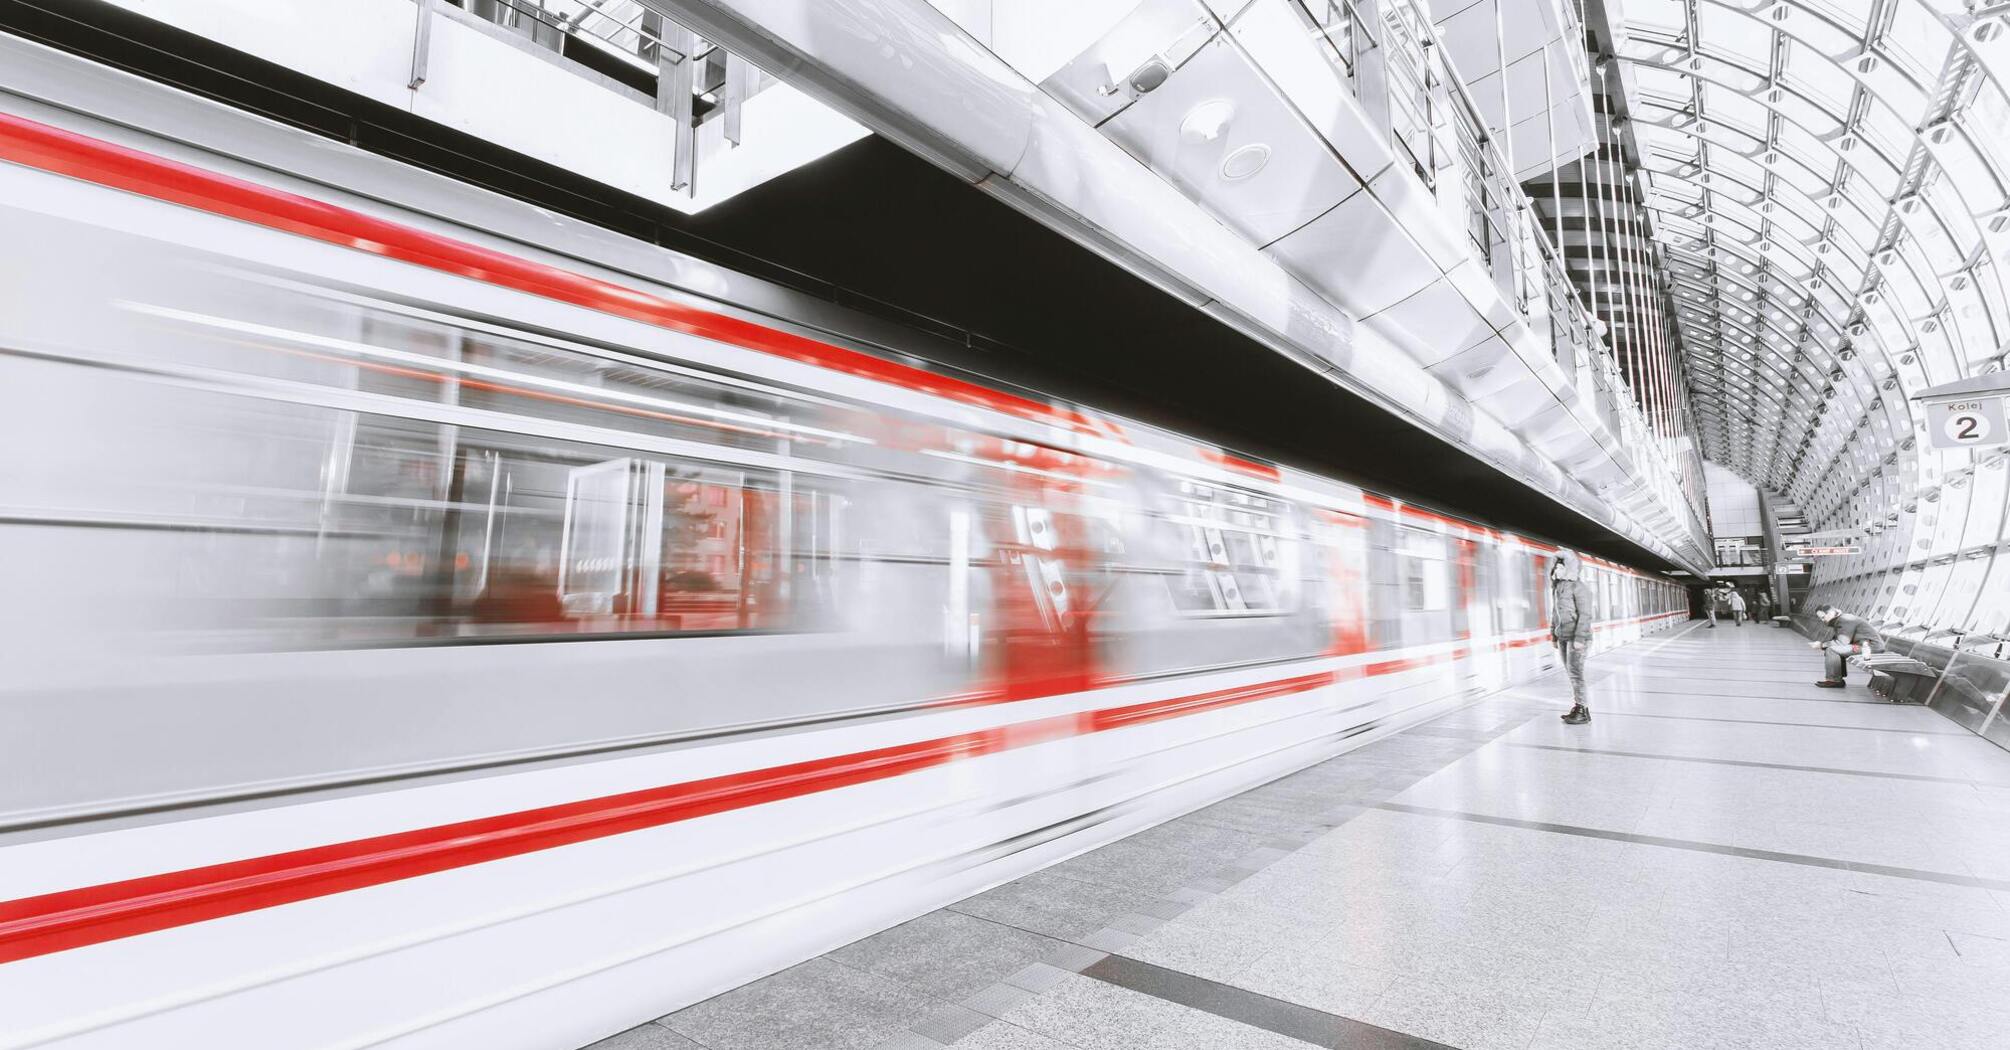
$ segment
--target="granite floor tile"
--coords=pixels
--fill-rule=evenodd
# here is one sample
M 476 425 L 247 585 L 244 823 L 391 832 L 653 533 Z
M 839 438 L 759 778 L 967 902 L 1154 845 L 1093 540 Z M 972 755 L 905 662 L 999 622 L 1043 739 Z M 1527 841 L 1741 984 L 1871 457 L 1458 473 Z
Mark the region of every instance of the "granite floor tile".
M 1261 846 L 1266 838 L 1263 834 L 1224 827 L 1187 818 L 1179 818 L 1142 831 L 1130 837 L 1127 841 L 1142 847 L 1167 851 L 1219 863 L 1227 863 Z
M 1032 989 L 1014 984 L 1001 982 L 982 989 L 963 1000 L 959 1005 L 967 1009 L 993 1017 L 1000 1017 L 1033 998 L 1038 993 Z
M 1287 807 L 1237 797 L 1196 810 L 1189 818 L 1194 821 L 1265 837 L 1278 834 L 1294 834 L 1317 830 L 1318 810 Z M 1354 797 L 1336 795 L 1331 801 L 1351 801 Z
M 1342 953 L 1313 948 L 1306 950 L 1274 950 L 1246 965 L 1235 984 L 1261 994 L 1344 1017 L 1356 1018 L 1389 990 L 1399 977 L 1398 973 L 1348 962 Z
M 1678 1040 L 1677 1028 L 1672 1019 L 1647 1013 L 1610 1011 L 1594 1013 L 1574 1012 L 1553 1009 L 1545 1014 L 1528 1044 L 1528 1050 L 1686 1050 Z
M 1058 864 L 1047 870 L 1056 875 L 1114 888 L 1162 896 L 1213 873 L 1222 866 L 1222 861 L 1209 857 L 1197 858 L 1189 855 L 1148 848 L 1125 839 Z
M 1352 1016 L 1358 1021 L 1407 1033 L 1468 1050 L 1521 1050 L 1531 1041 L 1548 1008 L 1548 1000 L 1558 989 L 1525 988 L 1516 994 L 1474 994 L 1466 989 L 1417 978 L 1400 978 L 1373 1003 Z
M 1178 1007 L 1151 997 L 1076 974 L 1069 976 L 1044 993 L 1008 1011 L 1000 1020 L 1083 1050 L 1157 1050 L 1159 1033 L 1181 1018 Z
M 1036 872 L 951 905 L 949 909 L 1065 940 L 1074 940 L 1107 926 L 1113 917 L 1139 910 L 1162 897 L 1147 891 L 1072 878 L 1049 869 Z
M 1239 886 L 1224 892 L 1212 900 L 1193 907 L 1176 921 L 1181 926 L 1198 927 L 1262 939 L 1289 939 L 1305 927 L 1311 916 L 1302 908 L 1291 907 L 1274 897 L 1239 893 Z
M 589 1045 L 582 1050 L 706 1050 L 702 1045 L 661 1025 L 652 1022 L 635 1027 Z
M 956 1001 L 1022 968 L 1060 945 L 1060 940 L 952 910 L 940 910 L 833 951 L 827 958 L 919 989 L 949 1001 Z
M 910 1030 L 916 1034 L 946 1044 L 955 1042 L 974 1031 L 993 1022 L 994 1016 L 959 1005 L 950 1005 L 942 1008 L 932 1015 L 914 1023 Z
M 1173 1020 L 1157 1032 L 1148 1045 L 1152 1050 L 1305 1050 L 1309 1044 L 1300 1040 L 1200 1011 L 1188 1009 L 1181 1010 Z
M 1072 1050 L 1071 1046 L 1023 1028 L 1000 1021 L 995 1021 L 989 1025 L 954 1043 L 959 1050 Z
M 1799 1016 L 1770 1013 L 1760 1009 L 1728 1011 L 1718 1003 L 1691 1007 L 1676 1025 L 1678 1045 L 1713 1050 L 1859 1050 L 1862 1034 L 1855 1026 Z
M 674 1013 L 657 1022 L 711 1050 L 864 1050 L 875 1046 L 942 1008 L 947 1002 L 901 983 L 820 957 Z
M 1126 957 L 1216 981 L 1231 983 L 1239 981 L 1250 964 L 1274 948 L 1277 942 L 1275 935 L 1219 929 L 1182 923 L 1171 923 L 1141 937 L 1118 953 Z
M 1912 1050 L 1919 1047 L 1935 1050 L 2001 1050 L 2006 1044 L 2006 1033 L 2010 1033 L 2010 1012 L 1973 1006 L 1965 1009 L 1952 1009 L 1940 1003 L 1901 996 L 1893 999 L 1846 1004 L 1839 1022 L 1853 1027 L 1860 1033 L 1864 1050 Z

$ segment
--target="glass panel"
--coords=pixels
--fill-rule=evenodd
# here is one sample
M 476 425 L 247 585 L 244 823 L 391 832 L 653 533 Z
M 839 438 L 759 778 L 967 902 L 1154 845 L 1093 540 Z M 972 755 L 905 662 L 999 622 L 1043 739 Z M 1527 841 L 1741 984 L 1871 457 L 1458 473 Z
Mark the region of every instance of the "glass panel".
M 1185 613 L 1212 615 L 1275 615 L 1293 611 L 1299 607 L 1300 553 L 1294 508 L 1284 502 L 1240 490 L 1182 479 L 1174 492 L 1166 493 L 1164 519 L 1172 528 L 1166 532 L 1168 563 L 1181 566 L 1179 575 L 1168 575 L 1166 582 L 1176 608 Z
M 1991 132 L 2010 126 L 2010 101 L 1995 81 L 1985 80 L 1979 84 L 1975 95 L 1962 119 L 1963 125 L 1970 130 L 1973 144 L 1986 155 L 1999 171 L 2010 166 L 2010 136 Z
M 1917 78 L 1928 79 L 1945 65 L 1953 37 L 1939 20 L 1916 3 L 1897 3 L 1893 12 L 1892 20 L 1882 39 L 1885 50 Z
M 1445 542 L 1441 535 L 1408 528 L 1399 528 L 1398 533 L 1401 545 L 1398 549 L 1401 575 L 1403 606 L 1407 611 L 1420 612 L 1443 610 L 1449 605 Z
M 1628 0 L 1625 10 L 1627 22 L 1631 25 L 1672 33 L 1682 31 L 1686 25 L 1686 0 Z
M 1840 23 L 1850 31 L 1860 34 L 1865 27 L 1868 10 L 1859 0 L 1794 0 L 1797 6 L 1806 7 L 1819 12 L 1821 17 Z M 1791 21 L 1814 21 L 1796 12 Z
M 776 474 L 637 455 L 569 442 L 362 414 L 329 454 L 348 463 L 343 485 L 328 494 L 312 564 L 320 597 L 286 610 L 250 602 L 241 609 L 237 624 L 300 642 L 384 640 L 517 634 L 731 631 L 788 627 L 820 597 L 814 590 L 785 601 L 791 554 L 816 562 L 831 556 L 828 538 L 841 532 L 833 497 L 820 487 L 795 486 L 796 517 L 824 515 L 796 533 L 797 552 L 781 548 L 783 480 Z M 291 576 L 288 552 L 274 548 L 270 573 Z
M 1976 606 L 1971 619 L 1971 626 L 1975 630 L 2002 635 L 2010 635 L 2010 555 L 1999 551 L 1990 563 L 1986 584 L 1980 589 Z
M 1780 104 L 1802 107 L 1819 106 L 1830 114 L 1840 114 L 1846 110 L 1855 88 L 1855 81 L 1840 66 L 1804 43 L 1796 41 L 1788 46 L 1781 81 L 1806 97 L 1805 101 L 1792 98 L 1792 92 Z

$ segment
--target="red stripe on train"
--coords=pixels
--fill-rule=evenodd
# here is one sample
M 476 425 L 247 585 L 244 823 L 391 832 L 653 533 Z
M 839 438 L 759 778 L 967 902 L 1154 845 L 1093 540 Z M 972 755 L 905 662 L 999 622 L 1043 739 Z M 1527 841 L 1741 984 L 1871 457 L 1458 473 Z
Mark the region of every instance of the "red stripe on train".
M 1463 659 L 1469 650 L 1461 649 L 1095 711 L 1050 717 L 860 753 L 830 757 L 381 836 L 0 902 L 0 964 L 692 819 L 899 776 L 954 762 L 1072 737 L 1151 723 L 1304 692 L 1345 680 L 1398 673 Z
M 672 823 L 903 775 L 953 762 L 1071 737 L 1113 730 L 1301 693 L 1338 681 L 1338 674 L 1322 673 L 1089 712 L 1043 718 L 965 734 L 704 779 L 450 824 L 0 902 L 0 964 Z
M 1275 466 L 1247 459 L 1218 449 L 1202 446 L 1196 449 L 1200 457 L 1206 461 L 1238 473 L 1272 483 L 1280 483 L 1282 478 L 1281 469 Z
M 1081 413 L 683 303 L 615 283 L 527 259 L 5 113 L 0 113 L 0 159 L 254 224 L 779 357 L 999 411 L 1025 419 L 1089 433 L 1109 433 Z

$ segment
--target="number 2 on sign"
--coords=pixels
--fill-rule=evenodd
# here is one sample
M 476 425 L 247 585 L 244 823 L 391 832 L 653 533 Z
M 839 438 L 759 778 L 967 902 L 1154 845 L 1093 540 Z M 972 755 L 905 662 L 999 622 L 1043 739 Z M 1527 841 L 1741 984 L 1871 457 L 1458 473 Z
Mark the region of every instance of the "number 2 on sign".
M 1958 442 L 1978 442 L 1988 437 L 1990 428 L 1986 419 L 1977 414 L 1963 412 L 1951 415 L 1945 422 L 1945 430 L 1951 438 Z

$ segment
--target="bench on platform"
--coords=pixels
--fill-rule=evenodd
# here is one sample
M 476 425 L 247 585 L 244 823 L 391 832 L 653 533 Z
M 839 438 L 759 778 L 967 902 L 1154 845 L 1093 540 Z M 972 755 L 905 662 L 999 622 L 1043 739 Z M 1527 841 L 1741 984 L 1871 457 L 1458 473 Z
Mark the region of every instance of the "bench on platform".
M 1925 703 L 1935 685 L 1942 673 L 1932 666 L 1908 656 L 1889 652 L 1878 652 L 1855 657 L 1850 661 L 1867 670 L 1870 676 L 1869 687 L 1874 694 L 1895 703 Z

